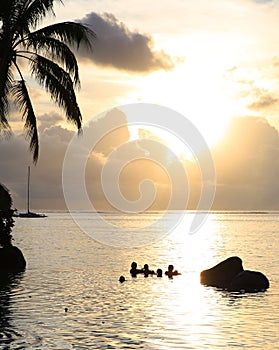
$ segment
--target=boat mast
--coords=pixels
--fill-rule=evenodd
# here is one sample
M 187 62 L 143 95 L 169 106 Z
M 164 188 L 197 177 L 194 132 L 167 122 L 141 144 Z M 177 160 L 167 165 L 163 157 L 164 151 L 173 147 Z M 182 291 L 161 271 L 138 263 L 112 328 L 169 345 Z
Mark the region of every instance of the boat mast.
M 30 166 L 28 166 L 28 177 L 27 192 L 27 213 L 30 213 Z

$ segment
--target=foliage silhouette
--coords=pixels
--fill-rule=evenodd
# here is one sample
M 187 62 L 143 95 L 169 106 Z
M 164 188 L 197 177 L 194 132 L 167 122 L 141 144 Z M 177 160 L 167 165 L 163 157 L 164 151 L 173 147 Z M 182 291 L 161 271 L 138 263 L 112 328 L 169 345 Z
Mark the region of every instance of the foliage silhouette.
M 53 8 L 55 0 L 6 0 L 0 2 L 0 132 L 10 132 L 8 118 L 11 107 L 11 102 L 15 104 L 22 116 L 34 161 L 38 161 L 39 149 L 39 144 L 36 117 L 30 97 L 28 86 L 24 77 L 25 61 L 29 66 L 32 77 L 48 92 L 55 103 L 64 110 L 67 119 L 81 129 L 82 116 L 76 99 L 75 88 L 80 87 L 79 72 L 76 58 L 71 48 L 79 48 L 81 44 L 91 50 L 91 41 L 95 36 L 94 32 L 83 24 L 69 21 L 50 25 L 36 29 L 47 14 L 55 15 Z
M 0 184 L 0 246 L 2 247 L 6 247 L 11 245 L 12 237 L 12 233 L 11 235 L 12 228 L 14 225 L 13 215 L 12 204 L 12 199 L 8 190 L 6 187 Z

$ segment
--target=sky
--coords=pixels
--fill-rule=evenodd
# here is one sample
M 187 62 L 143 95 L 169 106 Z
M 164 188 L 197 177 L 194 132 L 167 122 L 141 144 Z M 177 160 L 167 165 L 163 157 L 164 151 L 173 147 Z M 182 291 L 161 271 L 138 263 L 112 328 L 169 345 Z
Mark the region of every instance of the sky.
M 131 120 L 121 109 L 121 105 L 142 103 L 163 106 L 184 116 L 194 125 L 210 148 L 216 171 L 216 195 L 211 207 L 216 210 L 279 210 L 278 196 L 279 152 L 279 1 L 227 0 L 166 1 L 102 0 L 65 0 L 63 7 L 60 3 L 55 6 L 56 18 L 47 18 L 44 24 L 62 21 L 73 20 L 87 24 L 97 34 L 92 53 L 81 49 L 77 54 L 82 87 L 77 93 L 85 127 L 91 130 L 93 150 L 81 151 L 83 141 L 73 152 L 73 156 L 86 157 L 85 182 L 90 200 L 97 209 L 115 209 L 118 205 L 109 201 L 102 186 L 102 172 L 106 164 L 122 171 L 119 180 L 119 187 L 123 195 L 131 204 L 141 197 L 140 183 L 147 178 L 152 181 L 157 192 L 150 191 L 148 209 L 156 210 L 167 208 L 171 196 L 175 197 L 175 208 L 196 209 L 204 182 L 197 154 L 189 155 L 189 150 L 180 139 L 186 135 L 177 135 L 173 131 L 176 119 L 169 118 L 169 130 L 164 130 L 159 122 L 152 128 L 145 125 L 131 126 Z M 40 140 L 40 154 L 37 166 L 33 165 L 20 117 L 15 113 L 11 114 L 10 121 L 14 134 L 10 139 L 0 139 L 0 180 L 11 190 L 15 207 L 23 210 L 26 205 L 26 182 L 27 166 L 31 164 L 31 204 L 33 208 L 49 210 L 66 209 L 62 184 L 63 164 L 66 152 L 75 133 L 74 127 L 66 122 L 62 111 L 55 107 L 47 94 L 27 76 L 27 81 L 39 124 Z M 83 202 L 76 200 L 77 208 L 88 209 Z M 73 187 L 78 192 L 79 184 L 73 179 Z M 132 154 L 135 159 L 127 163 L 127 157 Z

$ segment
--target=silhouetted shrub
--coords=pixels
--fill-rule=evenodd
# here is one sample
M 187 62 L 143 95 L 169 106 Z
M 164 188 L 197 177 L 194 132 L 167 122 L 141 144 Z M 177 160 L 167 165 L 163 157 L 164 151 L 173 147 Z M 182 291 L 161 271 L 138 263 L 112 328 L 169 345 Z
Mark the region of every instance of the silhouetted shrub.
M 11 209 L 12 205 L 12 199 L 8 190 L 4 185 L 0 184 L 0 246 L 5 247 L 10 246 L 12 241 L 12 229 L 14 225 L 13 212 L 15 211 Z

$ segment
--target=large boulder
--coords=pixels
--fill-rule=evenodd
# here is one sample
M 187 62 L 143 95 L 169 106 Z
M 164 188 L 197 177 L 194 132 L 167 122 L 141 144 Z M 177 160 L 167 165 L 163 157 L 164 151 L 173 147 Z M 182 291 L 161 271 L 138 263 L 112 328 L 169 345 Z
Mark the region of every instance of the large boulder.
M 215 266 L 209 269 L 205 270 L 200 273 L 200 282 L 205 285 L 211 286 L 238 292 L 240 291 L 249 292 L 254 292 L 266 290 L 269 286 L 269 282 L 266 276 L 260 272 L 254 271 L 244 270 L 242 265 L 242 261 L 239 257 L 235 256 L 227 259 L 221 262 Z
M 238 274 L 243 271 L 242 261 L 238 256 L 233 256 L 221 262 L 215 266 L 209 269 L 205 270 L 200 273 L 200 282 L 205 285 L 210 286 L 221 288 L 228 288 L 233 278 Z
M 235 276 L 232 280 L 228 288 L 229 291 L 237 291 L 254 292 L 263 291 L 269 288 L 269 281 L 266 276 L 262 273 L 257 271 L 253 271 L 245 270 Z
M 13 272 L 20 271 L 24 270 L 26 266 L 26 262 L 24 257 L 20 249 L 15 246 L 10 245 L 2 248 L 0 248 L 0 272 Z

